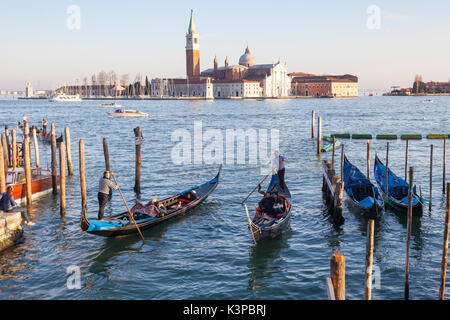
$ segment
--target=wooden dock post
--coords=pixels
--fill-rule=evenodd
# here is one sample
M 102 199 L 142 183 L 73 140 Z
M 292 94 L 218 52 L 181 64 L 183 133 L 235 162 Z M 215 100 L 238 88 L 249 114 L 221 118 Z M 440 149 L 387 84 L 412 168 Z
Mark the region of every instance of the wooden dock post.
M 335 138 L 333 135 L 333 142 L 332 157 L 332 168 L 335 169 Z
M 318 120 L 318 127 L 317 144 L 317 153 L 319 156 L 321 152 L 322 136 L 322 117 L 319 117 Z
M 440 286 L 438 299 L 443 301 L 444 297 L 446 277 L 447 265 L 448 245 L 448 241 L 450 222 L 450 183 L 447 183 L 446 207 L 446 212 L 444 228 L 443 245 L 443 249 L 441 267 Z
M 65 146 L 64 142 L 61 142 L 59 146 L 59 150 L 60 170 L 60 214 L 62 217 L 65 215 L 66 207 L 66 200 L 65 195 L 66 197 L 65 180 L 65 152 L 66 154 Z
M 32 191 L 31 182 L 32 184 L 31 177 L 31 168 L 30 149 L 29 136 L 25 135 L 23 146 L 24 166 L 25 173 L 26 187 L 26 195 L 27 207 L 30 208 L 32 204 Z
M 341 253 L 333 253 L 330 263 L 330 271 L 331 281 L 333 285 L 335 300 L 345 300 L 345 256 Z
M 388 187 L 388 172 L 389 154 L 389 142 L 387 142 L 386 156 L 385 171 L 385 193 L 387 198 L 389 198 L 388 193 L 389 188 Z
M 5 176 L 8 171 L 8 160 L 7 153 L 8 151 L 6 138 L 5 134 L 2 134 L 1 137 L 2 146 L 3 152 L 2 151 L 3 159 L 3 167 L 5 174 Z
M 433 144 L 431 144 L 430 149 L 430 165 L 429 188 L 430 189 L 429 194 L 429 211 L 431 211 L 432 207 L 432 183 L 433 177 L 432 179 L 433 165 Z
M 413 167 L 409 167 L 409 182 L 408 201 L 407 224 L 407 228 L 406 251 L 406 258 L 405 273 L 404 296 L 404 300 L 409 300 L 409 257 L 410 245 L 410 241 L 412 222 L 412 209 L 413 187 Z
M 443 146 L 443 186 L 442 193 L 445 194 L 446 182 L 446 143 L 447 139 L 444 139 Z
M 6 192 L 6 177 L 7 171 L 5 171 L 4 157 L 3 154 L 3 148 L 0 148 L 0 193 L 2 193 Z
M 408 168 L 409 152 L 409 139 L 406 140 L 405 158 L 405 181 L 408 181 Z
M 367 178 L 370 179 L 370 140 L 367 140 Z
M 66 127 L 65 130 L 65 144 L 66 142 L 65 148 L 66 146 L 67 162 L 68 174 L 69 176 L 73 176 L 73 167 L 71 153 L 71 143 L 70 132 L 68 127 Z
M 136 156 L 135 163 L 135 183 L 134 190 L 136 193 L 140 193 L 140 178 L 142 158 L 141 157 L 142 134 L 142 129 L 139 126 L 134 129 L 135 141 L 135 152 Z
M 34 148 L 35 154 L 35 161 L 36 167 L 40 167 L 39 150 L 37 136 L 36 131 L 36 127 L 33 126 L 32 131 L 32 135 Z
M 315 112 L 313 109 L 312 114 L 312 119 L 311 132 L 312 138 L 315 138 Z
M 110 162 L 109 157 L 108 144 L 106 138 L 103 138 L 103 148 L 105 163 L 105 169 L 106 171 L 110 171 Z
M 79 143 L 79 162 L 80 182 L 81 195 L 82 203 L 82 211 L 86 212 L 87 208 L 87 195 L 86 188 L 85 167 L 85 155 L 84 140 L 80 138 Z
M 344 170 L 344 154 L 345 156 L 344 148 L 344 144 L 342 144 L 341 155 L 341 164 L 340 168 L 341 170 L 340 175 L 342 179 L 343 182 Z
M 12 138 L 12 166 L 14 170 L 16 169 L 17 165 L 17 145 L 16 134 L 16 130 L 14 129 L 13 128 L 11 132 Z
M 57 157 L 56 153 L 57 153 L 56 149 L 57 147 L 54 123 L 51 123 L 51 164 L 52 178 L 52 182 L 53 194 L 55 195 L 58 193 L 57 188 Z
M 7 153 L 8 163 L 7 163 L 10 168 L 12 166 L 11 161 L 11 154 L 10 137 L 10 133 L 8 127 L 8 125 L 5 125 L 5 133 L 7 145 Z
M 373 255 L 374 245 L 374 226 L 375 222 L 373 218 L 368 220 L 367 231 L 366 249 L 365 274 L 364 296 L 364 300 L 371 300 L 372 282 Z

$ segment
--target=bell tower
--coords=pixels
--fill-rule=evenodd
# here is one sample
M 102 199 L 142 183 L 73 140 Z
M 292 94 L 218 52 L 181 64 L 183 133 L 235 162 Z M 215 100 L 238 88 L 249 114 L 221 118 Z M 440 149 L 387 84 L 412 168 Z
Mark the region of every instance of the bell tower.
M 200 76 L 200 67 L 199 36 L 196 30 L 193 15 L 193 10 L 191 10 L 190 22 L 189 23 L 188 31 L 186 35 L 186 66 L 187 78 L 188 80 L 193 77 Z

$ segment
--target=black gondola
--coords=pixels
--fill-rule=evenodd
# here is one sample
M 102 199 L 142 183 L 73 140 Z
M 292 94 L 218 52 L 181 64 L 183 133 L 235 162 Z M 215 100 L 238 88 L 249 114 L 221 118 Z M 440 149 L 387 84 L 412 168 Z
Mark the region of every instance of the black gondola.
M 395 175 L 388 167 L 388 196 L 385 192 L 385 172 L 386 168 L 376 154 L 375 163 L 374 175 L 377 182 L 383 195 L 386 206 L 397 212 L 404 214 L 407 214 L 408 206 L 408 202 L 409 184 L 404 180 Z M 422 217 L 423 213 L 423 203 L 416 191 L 416 186 L 413 186 L 412 211 L 413 216 Z
M 159 201 L 169 210 L 165 215 L 158 217 L 152 217 L 143 213 L 133 212 L 133 216 L 140 230 L 145 230 L 158 224 L 176 217 L 181 216 L 196 207 L 201 203 L 214 191 L 218 184 L 222 166 L 220 166 L 218 173 L 213 179 L 203 184 L 187 190 L 175 195 Z M 86 208 L 83 208 L 81 216 L 80 225 L 82 230 L 91 234 L 107 237 L 113 237 L 138 233 L 136 226 L 130 219 L 128 211 L 100 220 L 93 220 L 89 221 L 86 216 Z
M 42 130 L 39 133 L 40 138 L 41 136 L 42 141 L 47 143 L 51 144 L 51 133 L 49 132 L 44 133 Z M 56 138 L 56 142 L 59 143 L 63 142 L 63 134 L 60 135 L 60 136 Z
M 351 205 L 363 213 L 366 217 L 374 219 L 379 217 L 384 207 L 384 203 L 380 193 L 379 192 L 377 187 L 355 166 L 347 159 L 346 155 L 344 155 L 344 188 L 351 202 Z
M 280 217 L 275 217 L 271 218 L 261 213 L 261 216 L 258 211 L 252 220 L 250 218 L 246 204 L 245 206 L 249 224 L 249 228 L 255 243 L 267 238 L 273 238 L 279 235 L 288 228 L 291 216 L 292 215 L 291 206 L 292 205 L 290 192 L 286 185 L 284 189 L 282 189 L 279 184 L 279 178 L 277 174 L 273 174 L 266 193 L 277 192 L 280 197 L 286 200 L 283 212 Z

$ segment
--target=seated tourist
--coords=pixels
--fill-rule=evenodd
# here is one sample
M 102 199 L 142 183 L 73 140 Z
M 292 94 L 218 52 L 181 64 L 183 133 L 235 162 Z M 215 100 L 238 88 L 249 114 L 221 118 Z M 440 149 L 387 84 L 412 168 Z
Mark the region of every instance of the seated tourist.
M 7 187 L 7 191 L 6 192 L 2 194 L 2 196 L 0 200 L 0 209 L 6 211 L 10 211 L 16 207 L 17 207 L 17 205 L 14 199 L 13 192 L 13 187 L 12 185 L 8 185 Z

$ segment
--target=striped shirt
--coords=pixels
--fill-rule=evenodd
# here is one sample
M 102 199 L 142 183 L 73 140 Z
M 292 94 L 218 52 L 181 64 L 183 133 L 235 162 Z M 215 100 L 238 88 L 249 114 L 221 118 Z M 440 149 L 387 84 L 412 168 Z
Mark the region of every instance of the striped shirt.
M 118 189 L 117 185 L 115 184 L 110 180 L 102 177 L 99 181 L 99 191 L 100 193 L 109 194 L 109 193 L 111 189 L 116 190 Z

